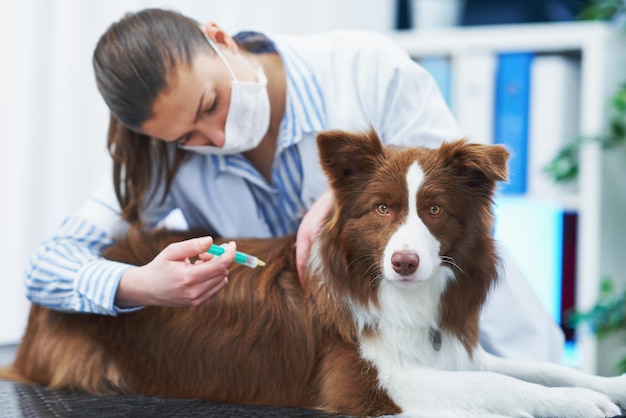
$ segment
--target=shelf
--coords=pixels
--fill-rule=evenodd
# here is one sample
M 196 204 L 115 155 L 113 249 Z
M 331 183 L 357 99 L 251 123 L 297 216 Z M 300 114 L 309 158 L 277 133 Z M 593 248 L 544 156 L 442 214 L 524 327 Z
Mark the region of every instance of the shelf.
M 462 27 L 394 32 L 389 35 L 415 59 L 437 56 L 446 58 L 451 62 L 450 99 L 453 112 L 458 95 L 464 94 L 454 77 L 468 67 L 465 59 L 473 54 L 494 54 L 525 51 L 541 55 L 560 54 L 575 59 L 580 72 L 575 87 L 579 93 L 578 119 L 573 121 L 577 135 L 594 136 L 603 132 L 609 124 L 610 100 L 618 85 L 626 82 L 626 34 L 605 22 L 564 22 L 558 23 L 523 24 Z M 609 276 L 616 282 L 618 289 L 626 288 L 626 258 L 623 253 L 626 224 L 622 217 L 626 210 L 626 150 L 607 151 L 589 143 L 580 150 L 579 174 L 574 188 L 566 187 L 550 196 L 523 195 L 524 197 L 556 201 L 567 211 L 577 212 L 576 269 L 576 310 L 587 311 L 597 300 L 601 278 Z M 584 329 L 577 331 L 575 353 L 576 367 L 589 373 L 610 374 L 615 360 L 599 354 L 598 343 L 594 335 Z M 555 153 L 555 142 L 546 146 L 546 153 Z
M 391 35 L 410 55 L 448 55 L 467 51 L 472 49 L 517 51 L 522 50 L 545 51 L 544 52 L 578 50 L 619 39 L 620 35 L 606 23 L 600 22 L 561 22 L 559 23 L 545 23 L 513 25 L 472 26 L 441 29 L 412 30 L 395 32 Z

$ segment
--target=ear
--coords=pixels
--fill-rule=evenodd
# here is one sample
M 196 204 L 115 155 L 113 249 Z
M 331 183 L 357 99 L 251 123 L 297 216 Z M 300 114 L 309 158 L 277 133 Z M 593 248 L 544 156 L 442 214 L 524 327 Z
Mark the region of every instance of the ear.
M 473 183 L 481 183 L 486 180 L 490 183 L 508 180 L 508 173 L 507 162 L 509 157 L 509 153 L 505 147 L 501 145 L 490 145 L 470 143 L 464 139 L 456 141 L 442 144 L 440 151 L 446 164 L 455 168 L 458 174 L 465 176 Z
M 337 130 L 318 133 L 317 142 L 321 166 L 322 166 L 331 186 L 337 193 L 347 188 L 355 190 L 355 182 L 366 180 L 380 164 L 384 156 L 383 148 L 379 138 L 372 128 L 366 133 L 351 133 Z
M 236 42 L 224 31 L 215 22 L 211 21 L 204 25 L 204 33 L 213 41 L 220 47 L 224 47 L 234 53 L 238 52 L 238 46 Z

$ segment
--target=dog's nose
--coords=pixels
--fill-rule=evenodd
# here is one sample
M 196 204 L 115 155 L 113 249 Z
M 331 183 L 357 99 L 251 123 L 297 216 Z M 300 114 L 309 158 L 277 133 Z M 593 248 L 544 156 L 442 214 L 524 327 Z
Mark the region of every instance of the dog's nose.
M 413 273 L 417 270 L 420 261 L 418 254 L 414 252 L 404 251 L 398 251 L 393 253 L 391 260 L 392 266 L 395 272 L 401 275 L 409 275 Z

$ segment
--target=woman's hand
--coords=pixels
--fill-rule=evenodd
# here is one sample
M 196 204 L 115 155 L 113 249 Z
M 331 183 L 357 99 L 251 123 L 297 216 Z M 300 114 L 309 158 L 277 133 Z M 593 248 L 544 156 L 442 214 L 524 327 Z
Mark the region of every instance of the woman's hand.
M 297 232 L 296 247 L 296 262 L 298 273 L 301 283 L 303 279 L 304 269 L 306 265 L 313 240 L 318 236 L 321 229 L 323 220 L 330 209 L 332 202 L 332 193 L 328 190 L 314 203 L 304 216 L 300 224 Z
M 126 307 L 152 305 L 165 306 L 198 306 L 221 290 L 228 282 L 228 267 L 233 263 L 235 258 L 236 246 L 234 242 L 229 243 L 224 254 L 217 258 L 205 252 L 213 242 L 212 237 L 203 237 L 170 244 L 149 263 L 143 266 L 130 268 L 123 275 L 116 294 L 115 304 L 120 307 Z M 189 259 L 195 257 L 199 258 L 193 264 Z

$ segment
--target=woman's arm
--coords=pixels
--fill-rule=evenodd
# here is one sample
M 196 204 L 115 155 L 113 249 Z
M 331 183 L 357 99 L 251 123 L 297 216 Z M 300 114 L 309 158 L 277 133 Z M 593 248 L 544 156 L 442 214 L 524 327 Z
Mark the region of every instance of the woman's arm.
M 143 266 L 134 266 L 104 259 L 100 255 L 101 250 L 114 242 L 106 233 L 82 219 L 75 217 L 67 220 L 57 235 L 40 246 L 31 260 L 26 272 L 27 297 L 34 303 L 57 310 L 114 315 L 118 313 L 132 311 L 147 305 L 178 306 L 196 306 L 211 297 L 227 284 L 228 267 L 234 262 L 235 246 L 232 242 L 223 255 L 215 258 L 204 254 L 213 241 L 210 237 L 198 238 L 172 244 L 165 249 L 149 263 Z M 201 255 L 201 261 L 191 264 L 188 258 Z
M 119 207 L 108 176 L 81 209 L 77 215 L 67 219 L 53 237 L 41 244 L 32 257 L 26 269 L 26 286 L 28 299 L 37 304 L 57 310 L 113 315 L 138 309 L 145 305 L 191 306 L 200 303 L 221 289 L 226 283 L 226 269 L 233 262 L 235 249 L 232 244 L 224 255 L 214 259 L 208 255 L 202 255 L 202 265 L 190 265 L 187 258 L 203 253 L 212 241 L 209 237 L 173 244 L 145 266 L 134 266 L 104 259 L 101 254 L 106 247 L 114 243 L 115 237 L 123 234 L 128 226 L 121 218 Z M 165 213 L 171 208 L 164 204 L 161 209 Z
M 126 264 L 103 260 L 99 255 L 103 248 L 113 243 L 113 238 L 93 224 L 79 217 L 73 217 L 66 220 L 56 234 L 50 239 L 41 244 L 32 257 L 26 269 L 26 281 L 27 297 L 34 303 L 53 309 L 68 311 L 108 314 L 112 315 L 122 311 L 115 308 L 113 301 L 119 280 L 124 271 L 130 267 Z

